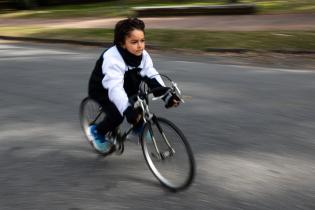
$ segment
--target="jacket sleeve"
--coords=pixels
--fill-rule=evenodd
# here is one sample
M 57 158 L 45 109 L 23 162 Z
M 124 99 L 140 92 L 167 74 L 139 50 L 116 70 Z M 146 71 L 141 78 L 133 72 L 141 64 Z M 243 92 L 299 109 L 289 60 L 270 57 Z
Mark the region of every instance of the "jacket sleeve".
M 165 85 L 161 77 L 156 69 L 154 68 L 152 60 L 149 54 L 145 51 L 144 50 L 143 57 L 143 65 L 142 69 L 140 73 L 142 77 L 146 78 L 146 81 L 148 85 L 151 89 L 159 87 L 164 87 Z M 165 93 L 159 93 L 156 95 L 161 95 Z
M 127 107 L 129 106 L 128 97 L 123 87 L 124 81 L 124 74 L 125 64 L 116 59 L 112 58 L 113 59 L 106 59 L 106 62 L 103 62 L 102 69 L 102 71 L 104 75 L 102 82 L 103 87 L 108 90 L 108 96 L 110 101 L 114 103 L 117 108 L 122 116 Z

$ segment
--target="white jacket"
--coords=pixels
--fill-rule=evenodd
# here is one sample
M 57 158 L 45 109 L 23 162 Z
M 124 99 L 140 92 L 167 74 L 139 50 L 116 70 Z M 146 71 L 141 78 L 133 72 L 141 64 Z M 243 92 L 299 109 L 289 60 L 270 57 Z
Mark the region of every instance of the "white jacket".
M 113 46 L 106 51 L 103 55 L 102 73 L 104 74 L 104 78 L 102 80 L 102 84 L 104 88 L 108 90 L 108 96 L 110 101 L 113 102 L 121 114 L 121 116 L 129 105 L 130 105 L 128 101 L 128 97 L 124 89 L 124 73 L 132 68 L 126 65 L 116 46 Z M 154 68 L 152 60 L 149 54 L 144 49 L 141 63 L 139 68 L 141 68 L 140 75 L 143 77 L 147 76 L 149 78 L 154 78 L 163 86 L 165 86 L 164 83 L 156 69 Z

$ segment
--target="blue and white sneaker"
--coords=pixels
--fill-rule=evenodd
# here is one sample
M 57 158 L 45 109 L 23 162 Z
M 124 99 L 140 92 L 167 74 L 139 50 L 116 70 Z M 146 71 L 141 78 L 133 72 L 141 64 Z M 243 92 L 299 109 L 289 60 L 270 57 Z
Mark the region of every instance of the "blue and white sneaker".
M 90 127 L 89 125 L 89 131 L 91 135 L 92 139 L 92 144 L 96 151 L 100 152 L 98 153 L 106 154 L 111 148 L 111 143 L 107 140 L 106 139 L 104 135 L 99 134 L 97 130 L 95 125 L 91 125 Z
M 132 131 L 132 134 L 135 135 L 139 136 L 142 132 L 144 128 L 144 123 L 142 123 L 140 124 L 135 126 Z
M 142 132 L 144 127 L 144 123 L 140 124 L 139 124 L 132 129 L 131 134 L 130 132 L 127 136 L 127 139 L 132 141 L 134 139 L 140 140 L 139 139 L 140 136 Z M 140 143 L 139 141 L 137 142 Z
M 137 126 L 137 127 L 133 129 L 132 133 L 138 137 L 140 137 L 140 136 L 142 133 L 144 129 L 144 123 L 143 125 Z M 148 142 L 151 142 L 152 141 L 152 137 L 148 129 L 143 133 L 143 135 L 144 139 Z
M 144 134 L 143 136 L 148 143 L 151 143 L 152 141 L 152 137 L 148 129 Z

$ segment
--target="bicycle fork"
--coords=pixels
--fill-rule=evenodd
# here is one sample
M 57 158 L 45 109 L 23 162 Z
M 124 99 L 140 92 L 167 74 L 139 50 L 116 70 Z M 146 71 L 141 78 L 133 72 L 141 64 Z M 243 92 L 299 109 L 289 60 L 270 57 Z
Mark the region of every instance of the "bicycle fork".
M 157 117 L 153 117 L 152 121 L 156 124 L 159 131 L 160 132 L 163 139 L 165 143 L 168 147 L 168 150 L 160 152 L 160 151 L 156 142 L 156 140 L 154 136 L 152 128 L 152 124 L 150 124 L 149 128 L 149 132 L 153 142 L 156 152 L 158 155 L 157 157 L 154 153 L 153 156 L 154 156 L 159 160 L 163 160 L 174 155 L 175 153 L 175 151 L 168 140 L 162 128 L 158 122 L 159 121 L 155 118 Z

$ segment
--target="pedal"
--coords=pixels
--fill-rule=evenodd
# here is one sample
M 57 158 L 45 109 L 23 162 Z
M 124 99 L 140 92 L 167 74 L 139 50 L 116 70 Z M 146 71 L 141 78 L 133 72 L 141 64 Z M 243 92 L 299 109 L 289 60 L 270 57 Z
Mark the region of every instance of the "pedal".
M 151 156 L 157 160 L 159 160 L 157 161 L 161 160 L 161 156 L 156 154 L 156 153 L 151 152 Z

